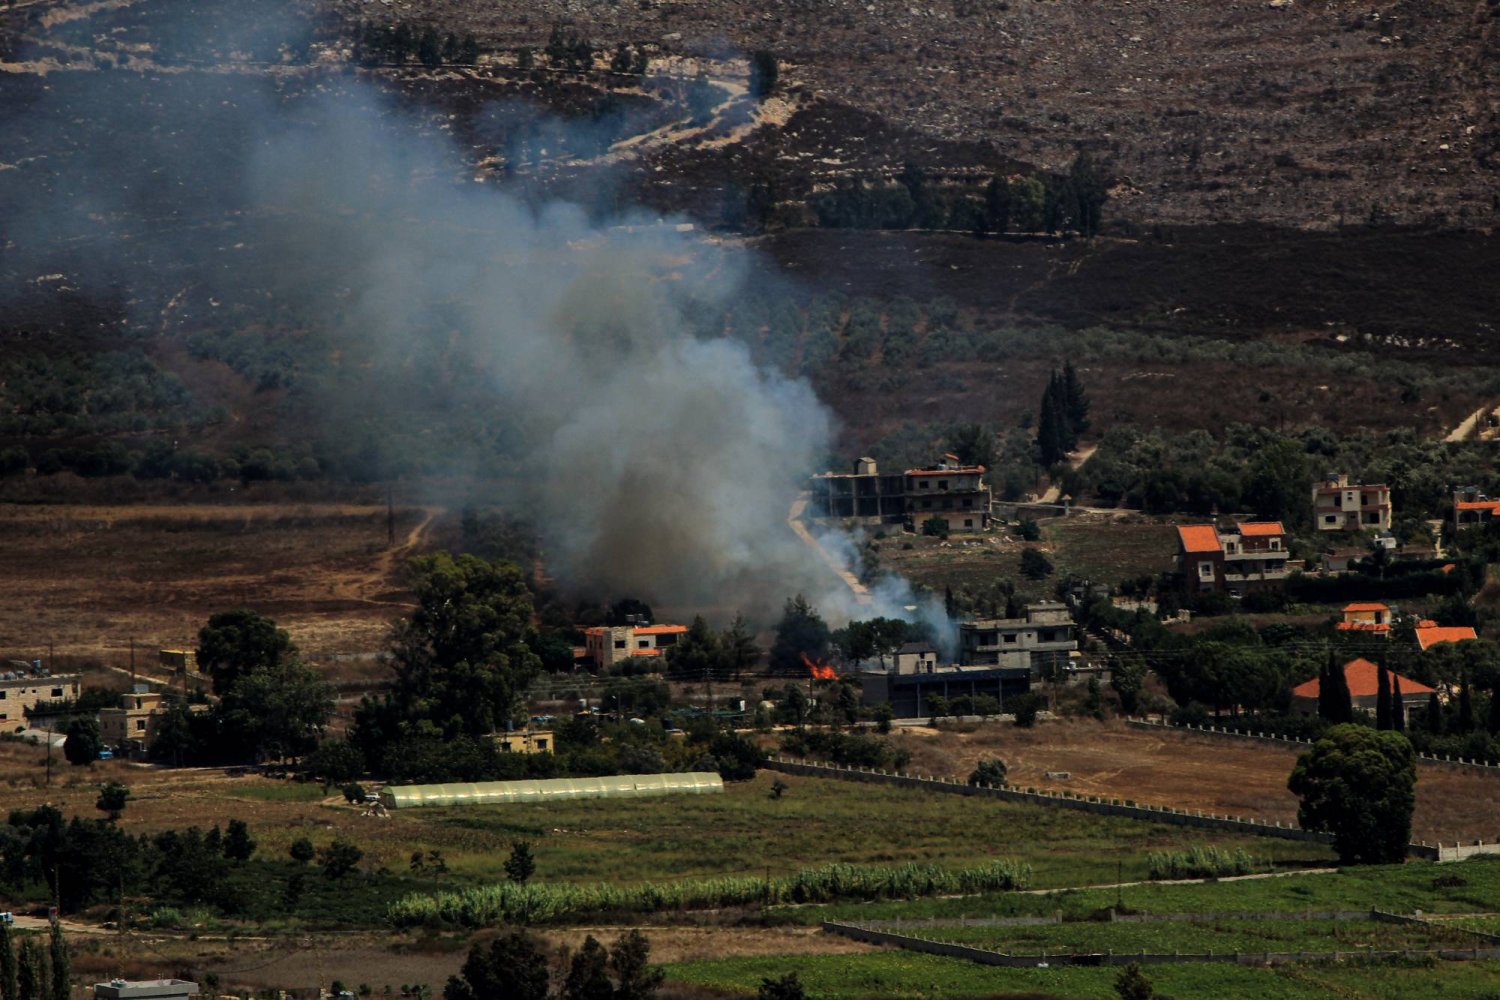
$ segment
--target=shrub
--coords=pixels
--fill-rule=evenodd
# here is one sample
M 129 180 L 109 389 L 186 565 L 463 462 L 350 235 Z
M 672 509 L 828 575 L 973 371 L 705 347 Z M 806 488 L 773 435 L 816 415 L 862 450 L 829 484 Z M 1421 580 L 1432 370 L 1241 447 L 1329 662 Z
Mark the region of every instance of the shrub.
M 1007 768 L 1003 761 L 996 759 L 985 759 L 980 761 L 968 777 L 968 784 L 972 786 L 983 786 L 1000 787 L 1006 785 Z
M 1006 706 L 1014 716 L 1016 725 L 1025 728 L 1029 728 L 1035 725 L 1038 714 L 1044 703 L 1042 696 L 1034 692 L 1027 692 L 1008 699 Z

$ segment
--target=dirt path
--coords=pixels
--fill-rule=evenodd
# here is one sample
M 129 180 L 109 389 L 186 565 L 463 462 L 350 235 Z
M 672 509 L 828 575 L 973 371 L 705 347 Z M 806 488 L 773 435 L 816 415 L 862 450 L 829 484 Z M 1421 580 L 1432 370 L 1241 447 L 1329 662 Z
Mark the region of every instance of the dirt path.
M 373 605 L 404 608 L 412 607 L 411 602 L 382 599 L 378 596 L 387 593 L 392 589 L 402 563 L 416 552 L 436 517 L 445 512 L 444 508 L 432 506 L 416 508 L 422 512 L 422 519 L 408 530 L 398 544 L 381 552 L 368 570 L 351 573 L 331 580 L 333 593 L 338 598 Z
M 1069 465 L 1072 470 L 1077 471 L 1097 452 L 1099 445 L 1095 443 L 1081 448 L 1069 456 Z M 1054 484 L 1050 486 L 1036 502 L 1040 503 L 1057 503 L 1059 499 L 1060 487 Z
M 1452 443 L 1464 440 L 1472 436 L 1478 422 L 1492 406 L 1487 402 L 1464 419 L 1450 432 L 1443 439 L 1445 443 Z
M 819 556 L 848 587 L 853 592 L 856 603 L 862 605 L 872 604 L 872 598 L 868 589 L 838 558 L 821 544 L 808 530 L 801 518 L 809 501 L 803 495 L 793 502 L 788 513 L 787 524 L 803 543 L 812 548 Z

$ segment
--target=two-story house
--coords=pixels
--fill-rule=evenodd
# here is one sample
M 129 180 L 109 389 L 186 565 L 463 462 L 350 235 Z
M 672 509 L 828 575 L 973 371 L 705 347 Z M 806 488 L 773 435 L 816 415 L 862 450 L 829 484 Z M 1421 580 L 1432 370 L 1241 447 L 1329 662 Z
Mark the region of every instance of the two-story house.
M 688 631 L 688 627 L 680 625 L 653 625 L 641 623 L 622 626 L 598 626 L 585 629 L 586 655 L 596 669 L 605 669 L 633 657 L 659 657 Z
M 1466 486 L 1455 491 L 1453 498 L 1453 522 L 1456 528 L 1484 524 L 1494 518 L 1500 510 L 1500 500 L 1492 499 L 1481 492 L 1477 486 Z
M 1070 653 L 1078 649 L 1075 625 L 1067 606 L 1053 601 L 1027 605 L 1023 617 L 1015 619 L 991 619 L 959 623 L 959 663 L 965 666 L 995 666 L 1009 668 L 1026 668 L 1036 675 L 1058 671 L 1068 664 Z
M 1314 523 L 1318 531 L 1389 531 L 1392 521 L 1391 491 L 1387 485 L 1352 485 L 1347 474 L 1329 474 L 1313 491 Z
M 26 723 L 26 712 L 45 704 L 75 701 L 80 697 L 80 675 L 53 675 L 37 665 L 27 669 L 0 674 L 0 722 L 12 725 Z
M 1288 563 L 1289 558 L 1287 533 L 1280 522 L 1244 522 L 1222 532 L 1214 524 L 1179 526 L 1178 570 L 1188 593 L 1226 593 L 1233 597 L 1241 597 L 1250 592 L 1282 588 L 1289 574 Z
M 951 533 L 982 531 L 989 526 L 991 494 L 983 466 L 965 466 L 955 455 L 945 454 L 935 465 L 892 475 L 880 473 L 876 461 L 868 457 L 857 459 L 851 473 L 824 473 L 812 477 L 808 484 L 809 510 L 812 517 L 862 520 L 874 523 L 904 523 L 915 529 L 933 516 L 946 520 Z

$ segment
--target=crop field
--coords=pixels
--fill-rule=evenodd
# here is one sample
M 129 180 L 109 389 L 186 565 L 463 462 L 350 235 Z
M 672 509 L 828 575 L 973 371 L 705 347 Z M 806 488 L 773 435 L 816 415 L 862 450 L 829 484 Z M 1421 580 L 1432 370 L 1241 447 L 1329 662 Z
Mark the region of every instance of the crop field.
M 45 658 L 50 653 L 125 666 L 132 638 L 141 667 L 154 668 L 155 649 L 195 645 L 197 632 L 213 612 L 249 606 L 274 618 L 310 656 L 382 649 L 390 620 L 410 610 L 399 575 L 406 557 L 420 551 L 436 512 L 418 508 L 397 510 L 397 545 L 388 545 L 385 505 L 309 503 L 262 504 L 198 503 L 179 505 L 90 506 L 0 505 L 0 654 L 20 658 Z
M 860 1000 L 871 997 L 935 1000 L 1005 996 L 1028 997 L 1114 998 L 1118 968 L 999 969 L 936 956 L 884 951 L 864 955 L 756 957 L 671 964 L 668 968 L 669 979 L 724 991 L 713 995 L 753 996 L 761 981 L 795 971 L 809 995 L 833 1000 Z M 1297 965 L 1272 968 L 1242 967 L 1227 964 L 1151 966 L 1145 971 L 1156 989 L 1168 996 L 1226 1000 L 1323 1000 L 1330 996 L 1366 1000 L 1421 1000 L 1425 998 L 1478 998 L 1492 995 L 1500 962 L 1477 962 L 1347 964 L 1321 966 Z
M 982 725 L 969 732 L 908 728 L 894 737 L 898 746 L 911 752 L 911 772 L 965 778 L 981 758 L 997 757 L 1007 763 L 1012 784 L 1059 789 L 1295 824 L 1297 800 L 1285 787 L 1298 753 L 1294 747 L 1126 727 L 1122 722 L 1069 721 L 1043 722 L 1030 730 L 1007 725 Z M 1419 768 L 1413 838 L 1427 841 L 1500 840 L 1500 818 L 1491 805 L 1500 787 L 1500 776 L 1426 765 Z M 1047 778 L 1048 773 L 1067 773 L 1067 778 Z
M 1057 575 L 1075 575 L 1101 583 L 1114 584 L 1121 580 L 1147 575 L 1154 576 L 1172 568 L 1177 547 L 1175 526 L 1160 519 L 1139 517 L 1115 518 L 1088 514 L 1046 521 L 1042 533 L 1049 545 L 1049 556 L 1055 564 Z

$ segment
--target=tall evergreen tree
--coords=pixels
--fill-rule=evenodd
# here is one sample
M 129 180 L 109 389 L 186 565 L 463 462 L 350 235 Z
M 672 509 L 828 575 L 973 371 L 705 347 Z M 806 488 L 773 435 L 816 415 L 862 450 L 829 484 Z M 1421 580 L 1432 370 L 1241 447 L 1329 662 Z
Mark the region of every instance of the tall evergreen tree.
M 1377 730 L 1388 730 L 1392 727 L 1390 712 L 1390 678 L 1386 667 L 1383 662 L 1378 665 L 1377 683 L 1376 726 Z
M 1353 709 L 1352 698 L 1347 678 L 1346 667 L 1334 664 L 1331 669 L 1333 694 L 1333 703 L 1332 707 L 1335 714 L 1333 721 L 1337 724 L 1353 723 Z
M 1106 183 L 1086 153 L 1081 153 L 1072 166 L 1069 177 L 1071 192 L 1076 201 L 1075 222 L 1080 233 L 1085 236 L 1095 236 L 1100 230 L 1102 219 L 1102 206 L 1108 197 Z
M 38 940 L 33 937 L 29 937 L 21 941 L 19 959 L 17 1000 L 49 1000 L 47 991 L 45 953 Z
M 1435 735 L 1441 735 L 1444 730 L 1442 707 L 1436 691 L 1432 691 L 1429 696 L 1424 722 L 1424 728 L 1429 732 Z
M 1333 676 L 1335 666 L 1334 651 L 1330 648 L 1325 662 L 1321 665 L 1319 679 L 1318 713 L 1321 718 L 1330 722 L 1336 722 L 1335 697 L 1335 690 Z
M 18 1000 L 17 973 L 16 957 L 9 925 L 0 922 L 0 1000 Z
M 54 920 L 51 925 L 49 933 L 50 979 L 50 1000 L 70 1000 L 71 988 L 70 955 L 68 946 L 59 923 Z
M 1466 671 L 1461 678 L 1460 694 L 1457 726 L 1460 733 L 1470 733 L 1474 727 L 1474 718 L 1469 679 Z
M 1406 732 L 1406 713 L 1400 687 L 1400 676 L 1392 673 L 1392 689 L 1389 708 L 1391 727 L 1395 732 Z
M 1089 401 L 1077 371 L 1070 360 L 1065 363 L 1061 381 L 1065 412 L 1069 422 L 1071 435 L 1075 438 L 1088 429 Z

